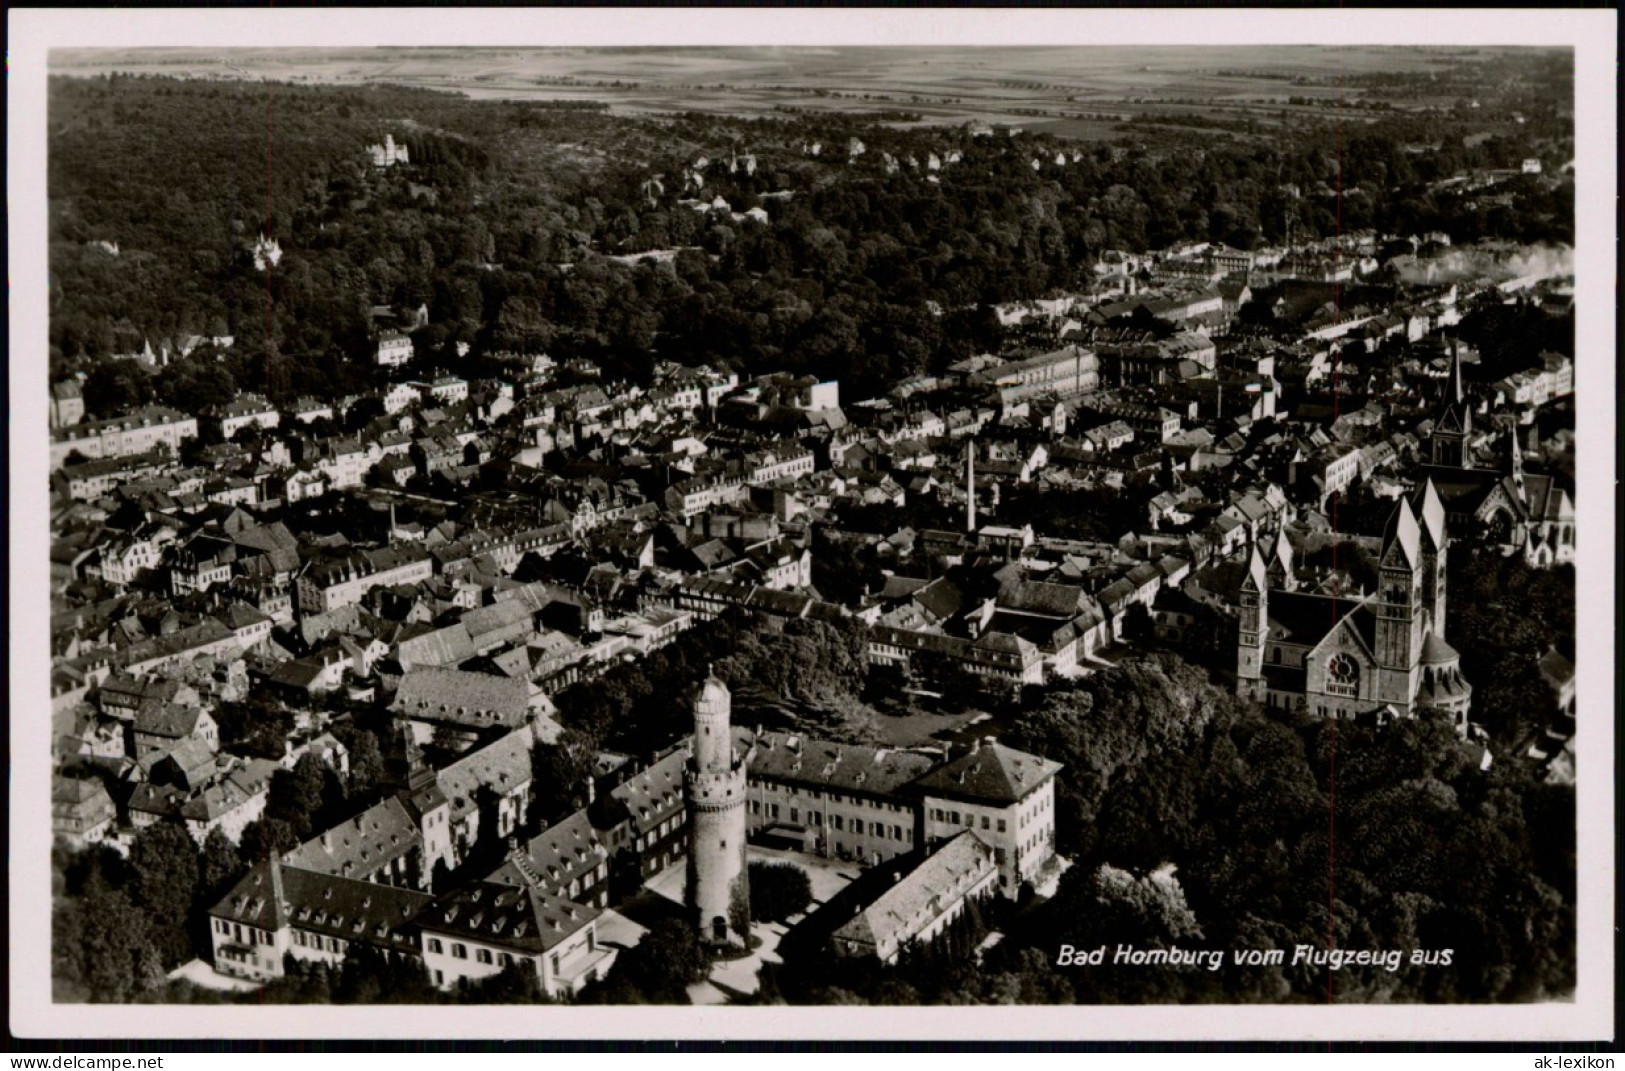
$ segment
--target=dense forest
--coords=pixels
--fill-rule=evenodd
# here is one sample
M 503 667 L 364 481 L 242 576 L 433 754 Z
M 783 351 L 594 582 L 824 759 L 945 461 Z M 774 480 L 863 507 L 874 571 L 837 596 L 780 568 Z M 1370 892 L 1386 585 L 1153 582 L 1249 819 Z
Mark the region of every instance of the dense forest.
M 52 80 L 49 106 L 52 375 L 98 367 L 107 356 L 190 335 L 235 339 L 223 363 L 205 349 L 150 383 L 129 377 L 87 394 L 97 413 L 152 397 L 211 399 L 254 388 L 278 400 L 355 391 L 369 385 L 369 310 L 378 304 L 430 313 L 414 340 L 424 366 L 457 367 L 456 341 L 482 352 L 518 350 L 592 359 L 615 375 L 645 377 L 655 356 L 756 370 L 817 370 L 861 398 L 908 374 L 938 368 L 988 342 L 977 306 L 1085 286 L 1100 252 L 1202 240 L 1247 247 L 1370 226 L 1402 234 L 1441 229 L 1459 242 L 1490 236 L 1522 241 L 1572 241 L 1571 183 L 1509 182 L 1510 206 L 1437 185 L 1467 167 L 1515 167 L 1524 156 L 1572 142 L 1542 83 L 1493 112 L 1401 112 L 1346 127 L 1327 115 L 1291 116 L 1263 134 L 1130 128 L 1113 141 L 1069 141 L 1038 131 L 998 137 L 838 114 L 747 119 L 694 114 L 629 119 L 551 102 L 487 101 L 394 86 L 335 87 L 120 76 Z M 365 149 L 390 134 L 409 149 L 411 164 L 375 170 Z M 263 235 L 283 251 L 269 271 L 255 267 L 254 246 Z M 1062 152 L 1065 166 L 1033 166 Z
M 819 954 L 787 958 L 764 992 L 791 1002 L 863 1004 L 1254 1002 L 1470 1002 L 1554 999 L 1571 990 L 1575 979 L 1573 788 L 1535 784 L 1515 763 L 1482 772 L 1447 723 L 1424 719 L 1378 729 L 1264 711 L 1221 690 L 1189 665 L 1166 657 L 1133 661 L 1072 688 L 1053 688 L 1017 718 L 1005 741 L 1066 763 L 1057 798 L 1058 851 L 1072 861 L 1053 898 L 1023 903 L 997 920 L 1006 938 L 977 958 L 922 947 L 890 969 Z M 1113 965 L 1119 946 L 1224 951 L 1221 967 Z M 1291 961 L 1299 946 L 1401 953 L 1392 971 L 1385 965 L 1342 968 Z M 1234 951 L 1281 948 L 1287 960 L 1280 966 L 1239 966 Z M 1057 964 L 1063 945 L 1087 952 L 1107 948 L 1103 966 Z

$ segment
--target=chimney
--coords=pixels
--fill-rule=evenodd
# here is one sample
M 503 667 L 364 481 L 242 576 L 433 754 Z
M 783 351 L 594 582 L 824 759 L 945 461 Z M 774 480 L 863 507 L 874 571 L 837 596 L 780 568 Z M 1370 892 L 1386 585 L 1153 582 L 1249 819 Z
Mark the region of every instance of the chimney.
M 974 439 L 967 441 L 966 448 L 965 471 L 967 504 L 966 505 L 966 530 L 971 533 L 976 531 L 976 497 L 974 464 L 975 450 Z
M 332 847 L 330 830 L 324 830 L 320 837 L 320 842 L 324 850 L 331 851 Z
M 589 773 L 585 779 L 585 796 L 586 804 L 590 806 L 595 803 L 596 797 L 596 782 L 594 777 Z

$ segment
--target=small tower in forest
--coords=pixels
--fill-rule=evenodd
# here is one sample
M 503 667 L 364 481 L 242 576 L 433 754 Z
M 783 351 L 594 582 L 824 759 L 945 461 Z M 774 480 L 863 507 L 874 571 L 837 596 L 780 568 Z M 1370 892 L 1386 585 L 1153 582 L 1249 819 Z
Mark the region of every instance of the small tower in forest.
M 710 672 L 695 703 L 693 745 L 685 777 L 690 826 L 688 861 L 688 901 L 701 941 L 710 946 L 745 946 L 748 942 L 750 907 L 746 859 L 746 794 L 748 753 L 741 755 L 733 742 L 731 726 L 731 693 L 723 682 Z

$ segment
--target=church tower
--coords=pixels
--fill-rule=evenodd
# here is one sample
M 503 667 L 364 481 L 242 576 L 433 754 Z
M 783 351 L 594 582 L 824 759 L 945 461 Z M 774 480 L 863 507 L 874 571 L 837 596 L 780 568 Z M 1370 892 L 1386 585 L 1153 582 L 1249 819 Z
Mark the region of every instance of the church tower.
M 1444 406 L 1436 420 L 1431 437 L 1431 463 L 1436 466 L 1468 469 L 1471 460 L 1472 412 L 1465 395 L 1461 371 L 1459 343 L 1452 341 L 1451 371 Z
M 704 683 L 694 709 L 694 739 L 685 777 L 690 826 L 688 862 L 688 899 L 702 942 L 714 946 L 744 946 L 748 943 L 749 897 L 746 857 L 746 794 L 748 753 L 742 757 L 734 746 L 731 729 L 731 692 L 713 673 Z
M 1262 701 L 1265 693 L 1263 675 L 1264 647 L 1267 633 L 1269 584 L 1265 564 L 1255 544 L 1249 551 L 1248 569 L 1240 588 L 1239 634 L 1237 672 L 1237 693 Z
M 1388 527 L 1380 560 L 1375 629 L 1375 655 L 1378 666 L 1378 700 L 1409 713 L 1416 690 L 1417 674 L 1425 626 L 1423 607 L 1424 580 L 1423 537 L 1421 529 L 1407 499 L 1401 498 Z
M 1419 523 L 1421 538 L 1423 584 L 1422 606 L 1427 616 L 1426 630 L 1442 639 L 1446 629 L 1446 579 L 1448 540 L 1445 511 L 1432 481 L 1429 477 L 1413 495 L 1413 508 Z
M 1290 592 L 1295 591 L 1297 587 L 1293 550 L 1283 527 L 1277 531 L 1268 556 L 1267 579 L 1270 588 Z
M 1525 486 L 1523 468 L 1523 452 L 1515 431 L 1509 431 L 1506 438 L 1507 468 L 1508 474 L 1512 481 L 1520 506 L 1527 502 L 1527 492 Z

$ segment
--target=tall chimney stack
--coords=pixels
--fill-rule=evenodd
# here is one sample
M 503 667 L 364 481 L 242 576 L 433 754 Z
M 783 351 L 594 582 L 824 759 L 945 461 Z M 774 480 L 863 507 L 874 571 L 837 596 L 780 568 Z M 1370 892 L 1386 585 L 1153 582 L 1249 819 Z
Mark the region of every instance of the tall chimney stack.
M 974 466 L 975 444 L 973 439 L 966 442 L 965 474 L 967 503 L 966 508 L 966 528 L 967 532 L 975 533 L 977 527 L 976 518 L 976 491 Z

